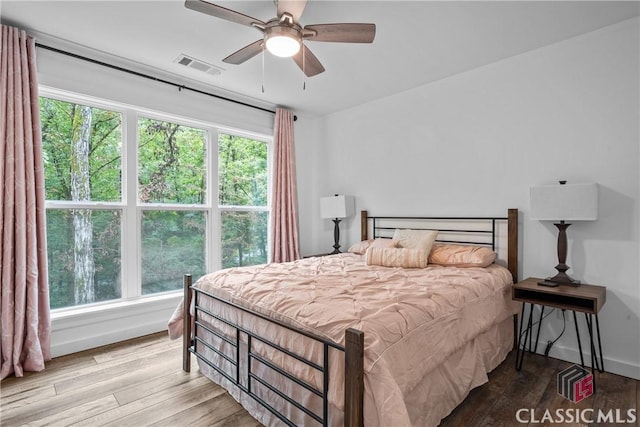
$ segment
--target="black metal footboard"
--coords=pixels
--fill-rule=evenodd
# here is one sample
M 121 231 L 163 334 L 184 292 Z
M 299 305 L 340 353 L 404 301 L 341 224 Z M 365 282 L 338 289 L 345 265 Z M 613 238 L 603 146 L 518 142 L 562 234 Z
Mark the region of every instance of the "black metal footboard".
M 327 426 L 329 422 L 329 352 L 331 348 L 345 353 L 345 412 L 344 426 L 363 426 L 363 362 L 364 336 L 361 331 L 350 329 L 345 332 L 345 346 L 274 319 L 192 286 L 190 274 L 184 276 L 184 331 L 183 370 L 190 371 L 190 353 L 194 355 L 240 390 L 240 392 L 250 397 L 286 424 L 290 426 L 296 426 L 294 422 L 263 397 L 256 393 L 256 386 L 261 386 L 309 417 L 320 425 Z M 221 316 L 218 310 L 205 308 L 201 303 L 203 297 L 215 302 L 215 306 L 221 307 L 228 306 L 293 332 L 320 345 L 322 349 L 321 362 L 314 361 L 260 335 L 246 327 Z M 308 407 L 303 402 L 299 402 L 259 375 L 251 368 L 255 363 L 268 367 L 271 372 L 293 383 L 322 400 L 321 412 Z M 256 344 L 296 360 L 322 376 L 322 387 L 317 387 L 295 376 L 256 350 Z M 203 320 L 204 317 L 215 320 L 232 332 L 227 334 L 221 332 Z M 214 338 L 221 344 L 233 350 L 226 352 L 202 337 L 206 335 Z M 193 296 L 194 316 L 190 315 L 189 310 Z M 216 356 L 217 363 L 207 356 L 207 352 Z M 247 349 L 241 352 L 241 339 Z M 193 338 L 191 332 L 192 325 L 194 329 Z M 244 373 L 240 366 L 245 366 Z

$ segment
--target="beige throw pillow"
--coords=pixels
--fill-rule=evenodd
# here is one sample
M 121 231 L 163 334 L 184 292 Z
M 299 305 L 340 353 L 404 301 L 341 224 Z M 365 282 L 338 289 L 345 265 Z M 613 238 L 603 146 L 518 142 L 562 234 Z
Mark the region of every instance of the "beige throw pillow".
M 398 243 L 398 247 L 403 248 L 422 250 L 429 254 L 438 234 L 438 231 L 430 230 L 397 229 L 396 229 L 393 237 Z
M 429 253 L 423 250 L 402 248 L 381 248 L 371 247 L 366 251 L 365 260 L 367 265 L 376 265 L 388 267 L 413 268 L 423 268 L 427 266 Z

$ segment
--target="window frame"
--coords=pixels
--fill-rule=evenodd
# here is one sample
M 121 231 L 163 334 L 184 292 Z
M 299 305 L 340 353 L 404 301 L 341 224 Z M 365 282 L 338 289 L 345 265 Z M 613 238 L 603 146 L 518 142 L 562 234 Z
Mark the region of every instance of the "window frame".
M 222 215 L 225 212 L 267 212 L 267 261 L 271 261 L 271 233 L 269 229 L 270 225 L 272 184 L 273 180 L 273 138 L 262 139 L 254 134 L 234 130 L 226 129 L 216 134 L 216 153 L 215 157 L 216 165 L 216 181 L 214 199 L 218 209 L 215 233 L 217 247 L 221 249 L 218 251 L 214 260 L 214 270 L 218 270 L 222 268 Z M 218 141 L 220 133 L 232 136 L 260 141 L 266 144 L 267 154 L 267 204 L 264 206 L 242 205 L 221 205 L 219 201 L 219 182 L 217 179 L 219 171 L 217 162 L 219 158 L 217 154 L 219 149 Z
M 86 202 L 45 200 L 45 211 L 56 209 L 66 209 L 119 210 L 121 215 L 121 269 L 120 273 L 121 297 L 117 299 L 52 309 L 52 313 L 84 312 L 96 308 L 136 301 L 163 299 L 181 292 L 181 289 L 149 294 L 142 294 L 142 216 L 145 211 L 199 211 L 204 212 L 206 226 L 205 253 L 205 271 L 215 271 L 222 268 L 222 248 L 221 217 L 223 212 L 232 211 L 254 211 L 265 212 L 271 216 L 271 190 L 273 171 L 273 136 L 233 128 L 169 113 L 158 111 L 39 85 L 39 96 L 66 102 L 75 103 L 121 113 L 121 200 L 117 202 L 84 201 Z M 140 118 L 164 121 L 203 130 L 205 135 L 205 149 L 206 181 L 205 204 L 144 203 L 139 200 L 138 175 L 139 171 L 138 156 L 139 139 L 138 122 Z M 246 138 L 265 143 L 267 150 L 267 206 L 227 206 L 219 205 L 218 181 L 218 140 L 220 133 Z M 268 229 L 268 257 L 270 260 L 270 220 L 267 225 Z

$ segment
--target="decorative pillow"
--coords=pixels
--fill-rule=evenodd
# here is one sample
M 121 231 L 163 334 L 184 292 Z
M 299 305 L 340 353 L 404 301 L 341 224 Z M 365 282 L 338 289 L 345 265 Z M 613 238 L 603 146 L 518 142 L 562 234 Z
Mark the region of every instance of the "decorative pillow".
M 432 249 L 429 256 L 428 263 L 446 266 L 467 267 L 486 267 L 492 264 L 498 255 L 488 247 L 467 245 L 443 244 L 435 244 Z
M 429 254 L 439 231 L 429 230 L 396 229 L 392 240 L 398 241 L 398 247 L 403 248 L 424 250 L 428 254 Z
M 397 248 L 386 248 L 370 247 L 366 252 L 365 256 L 366 264 L 369 265 L 377 265 L 389 267 L 414 268 L 423 268 L 427 266 L 428 262 L 428 252 L 419 249 Z
M 371 239 L 359 242 L 353 245 L 349 248 L 348 252 L 362 255 L 366 253 L 366 252 L 369 247 L 386 248 L 390 248 L 397 247 L 397 241 L 392 239 L 382 238 L 376 239 Z
M 371 240 L 366 240 L 356 243 L 349 247 L 348 252 L 350 253 L 359 254 L 363 255 L 370 246 L 373 241 L 373 239 L 369 239 Z

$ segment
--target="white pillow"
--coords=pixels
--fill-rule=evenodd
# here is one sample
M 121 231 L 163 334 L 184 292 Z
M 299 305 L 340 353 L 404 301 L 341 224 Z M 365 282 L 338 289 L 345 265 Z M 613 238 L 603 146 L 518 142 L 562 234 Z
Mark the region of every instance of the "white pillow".
M 396 229 L 392 239 L 398 241 L 398 247 L 403 248 L 422 250 L 429 254 L 438 234 L 438 231 L 430 230 Z

